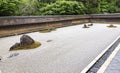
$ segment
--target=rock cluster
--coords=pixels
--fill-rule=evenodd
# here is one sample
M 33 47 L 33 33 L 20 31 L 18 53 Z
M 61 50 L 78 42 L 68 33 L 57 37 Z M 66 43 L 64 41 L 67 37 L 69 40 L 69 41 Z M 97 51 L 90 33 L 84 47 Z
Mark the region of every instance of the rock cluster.
M 16 43 L 12 46 L 10 47 L 10 51 L 11 50 L 18 47 L 23 46 L 31 45 L 32 44 L 36 42 L 31 38 L 31 37 L 27 35 L 23 35 L 20 39 L 20 43 Z
M 111 24 L 108 26 L 107 27 L 111 28 L 115 28 L 118 27 L 112 24 Z
M 89 28 L 89 26 L 93 26 L 93 23 L 89 23 L 91 24 L 85 24 L 84 23 L 83 28 Z
M 84 28 L 89 28 L 85 23 L 83 27 Z
M 93 23 L 89 23 L 91 24 L 88 24 L 88 26 L 93 26 Z

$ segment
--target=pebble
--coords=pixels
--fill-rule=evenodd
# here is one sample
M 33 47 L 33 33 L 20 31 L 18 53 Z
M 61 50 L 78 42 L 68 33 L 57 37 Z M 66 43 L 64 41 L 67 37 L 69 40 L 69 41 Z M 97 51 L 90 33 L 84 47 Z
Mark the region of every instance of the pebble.
M 14 54 L 9 54 L 11 55 L 7 58 L 11 58 L 19 55 L 19 53 L 12 53 Z

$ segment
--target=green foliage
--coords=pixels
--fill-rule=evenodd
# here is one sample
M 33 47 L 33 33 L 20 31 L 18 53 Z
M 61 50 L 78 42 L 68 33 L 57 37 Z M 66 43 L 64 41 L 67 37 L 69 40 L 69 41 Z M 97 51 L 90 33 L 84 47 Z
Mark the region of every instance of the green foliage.
M 115 6 L 116 1 L 114 0 L 115 1 L 109 0 L 93 0 L 95 1 L 91 0 L 87 0 L 86 3 L 85 7 L 86 5 L 86 13 L 89 14 L 93 13 L 91 14 L 96 13 L 112 13 L 116 12 L 117 8 L 117 6 Z
M 85 9 L 83 4 L 81 2 L 79 3 L 75 1 L 56 1 L 55 3 L 49 4 L 45 7 L 44 7 L 39 11 L 43 14 L 41 15 L 70 15 L 75 14 L 73 15 L 80 14 L 84 14 L 84 9 Z
M 57 0 L 38 0 L 39 2 L 46 3 L 52 3 L 56 1 Z
M 86 9 L 86 13 L 89 14 L 99 13 L 99 2 L 101 1 L 97 0 L 92 1 L 94 0 L 86 0 L 85 5 Z
M 101 13 L 108 12 L 108 8 L 109 8 L 108 2 L 101 1 L 100 4 L 100 11 Z
M 85 14 L 89 14 L 106 13 L 115 13 L 116 11 L 120 11 L 120 0 L 0 0 L 0 16 L 12 16 L 17 15 L 22 16 L 39 15 L 72 15 Z
M 117 0 L 116 3 L 115 3 L 118 8 L 120 8 L 120 0 Z
M 37 0 L 21 0 L 21 4 L 20 4 L 18 9 L 17 12 L 18 10 L 18 15 L 36 15 L 37 13 L 36 12 L 38 9 L 37 10 L 38 2 Z
M 116 12 L 118 8 L 116 6 L 112 5 L 109 4 L 108 13 L 115 13 Z
M 5 16 L 16 15 L 16 9 L 18 9 L 18 6 L 20 2 L 18 1 L 20 0 L 3 0 L 5 1 L 1 0 L 0 3 L 0 16 Z

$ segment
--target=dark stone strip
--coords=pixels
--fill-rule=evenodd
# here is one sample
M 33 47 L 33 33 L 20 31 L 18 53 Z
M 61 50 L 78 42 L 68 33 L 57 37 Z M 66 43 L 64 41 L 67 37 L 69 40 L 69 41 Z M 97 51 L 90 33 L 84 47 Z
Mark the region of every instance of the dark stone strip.
M 99 69 L 104 63 L 110 55 L 115 49 L 117 46 L 117 44 L 118 46 L 120 42 L 120 38 L 107 50 L 96 62 L 86 73 L 97 73 L 97 72 Z

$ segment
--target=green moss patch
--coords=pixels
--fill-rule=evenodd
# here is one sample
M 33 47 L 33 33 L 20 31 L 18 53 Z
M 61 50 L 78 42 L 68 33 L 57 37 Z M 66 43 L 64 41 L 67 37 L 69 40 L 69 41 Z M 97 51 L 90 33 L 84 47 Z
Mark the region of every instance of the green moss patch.
M 24 46 L 22 46 L 18 47 L 11 50 L 9 51 L 20 50 L 24 50 L 33 49 L 38 47 L 42 45 L 41 44 L 40 42 L 36 42 L 30 45 Z
M 40 33 L 46 33 L 54 31 L 56 31 L 56 29 L 49 29 L 51 30 L 47 29 L 45 30 L 41 30 Z
M 89 27 L 82 27 L 85 28 L 91 28 Z
M 91 28 L 88 26 L 83 27 L 85 26 L 83 26 L 82 28 Z

